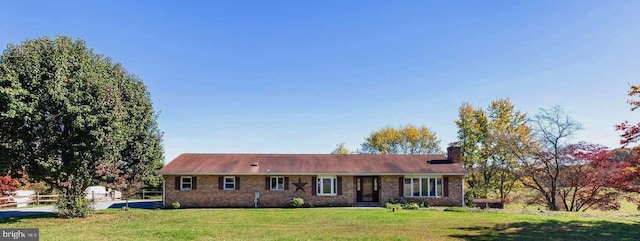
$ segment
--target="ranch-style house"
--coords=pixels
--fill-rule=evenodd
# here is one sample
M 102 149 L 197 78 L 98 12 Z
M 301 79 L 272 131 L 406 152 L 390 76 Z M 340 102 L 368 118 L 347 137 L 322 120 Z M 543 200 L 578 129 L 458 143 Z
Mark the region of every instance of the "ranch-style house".
M 180 202 L 182 207 L 290 207 L 290 200 L 295 197 L 304 198 L 306 206 L 382 206 L 391 199 L 412 202 L 426 202 L 433 206 L 462 206 L 464 202 L 464 177 L 467 171 L 460 166 L 461 156 L 461 147 L 452 146 L 447 149 L 447 155 L 376 155 L 354 154 L 182 154 L 162 168 L 159 172 L 163 177 L 163 205 L 170 208 L 173 202 Z

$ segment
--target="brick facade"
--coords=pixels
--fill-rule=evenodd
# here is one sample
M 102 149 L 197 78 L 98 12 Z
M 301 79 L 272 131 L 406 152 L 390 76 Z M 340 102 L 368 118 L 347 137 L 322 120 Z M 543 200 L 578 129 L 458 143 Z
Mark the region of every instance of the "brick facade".
M 354 176 L 341 176 L 341 195 L 325 196 L 312 195 L 313 186 L 312 179 L 316 176 L 287 176 L 289 181 L 288 190 L 267 190 L 265 183 L 265 175 L 249 175 L 239 176 L 240 189 L 236 190 L 220 190 L 218 180 L 220 176 L 204 175 L 197 176 L 196 190 L 176 190 L 175 176 L 165 175 L 165 207 L 170 207 L 173 202 L 180 202 L 182 207 L 254 207 L 255 192 L 260 192 L 259 207 L 290 207 L 289 201 L 296 196 L 305 199 L 305 206 L 353 206 L 356 202 L 356 188 Z M 448 176 L 448 196 L 436 198 L 406 198 L 399 195 L 399 180 L 402 176 L 380 176 L 380 206 L 391 199 L 405 200 L 411 202 L 427 202 L 433 206 L 462 206 L 462 182 L 463 176 Z M 308 183 L 303 186 L 304 191 L 296 190 L 296 186 L 292 184 L 297 182 Z
M 197 176 L 197 190 L 175 190 L 175 176 L 165 176 L 165 206 L 170 207 L 173 202 L 180 202 L 183 207 L 254 207 L 254 201 L 255 193 L 258 191 L 260 196 L 259 201 L 259 207 L 286 207 L 290 206 L 289 201 L 295 197 L 302 197 L 305 201 L 305 206 L 352 206 L 354 201 L 354 182 L 352 176 L 341 176 L 342 182 L 342 191 L 341 195 L 329 196 L 324 196 L 312 195 L 312 176 L 287 176 L 289 180 L 289 190 L 267 190 L 265 183 L 266 176 L 239 176 L 240 190 L 220 190 L 218 187 L 218 178 L 221 176 Z M 303 183 L 308 183 L 303 186 L 303 190 L 296 191 L 296 186 L 292 184 L 299 181 Z
M 438 197 L 405 197 L 400 195 L 400 184 L 399 179 L 404 177 L 399 175 L 397 176 L 382 176 L 381 185 L 382 185 L 381 194 L 381 202 L 384 203 L 389 201 L 392 199 L 400 201 L 415 202 L 419 203 L 426 202 L 431 206 L 462 206 L 462 184 L 463 176 L 443 176 L 448 178 L 448 196 Z

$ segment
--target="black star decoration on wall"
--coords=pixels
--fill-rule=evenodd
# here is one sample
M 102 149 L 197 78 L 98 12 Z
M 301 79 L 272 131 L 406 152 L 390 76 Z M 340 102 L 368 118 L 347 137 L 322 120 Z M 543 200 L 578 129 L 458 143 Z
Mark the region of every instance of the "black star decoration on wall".
M 291 183 L 296 186 L 296 188 L 294 192 L 297 192 L 298 190 L 302 190 L 300 191 L 305 192 L 304 188 L 304 185 L 308 184 L 305 182 L 301 182 L 301 181 L 300 177 L 297 183 Z

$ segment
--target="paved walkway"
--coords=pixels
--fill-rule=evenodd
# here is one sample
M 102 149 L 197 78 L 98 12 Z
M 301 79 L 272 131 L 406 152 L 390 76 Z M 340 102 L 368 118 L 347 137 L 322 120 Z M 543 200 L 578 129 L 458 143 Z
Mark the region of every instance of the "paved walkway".
M 41 206 L 37 207 L 16 208 L 10 209 L 0 209 L 0 218 L 15 217 L 22 216 L 43 214 L 54 213 L 54 206 Z M 155 200 L 129 200 L 129 208 L 136 208 L 151 209 L 161 207 L 161 201 Z M 124 207 L 126 201 L 120 200 L 116 201 L 112 201 L 98 202 L 93 206 L 97 210 L 112 208 L 116 208 L 118 209 Z

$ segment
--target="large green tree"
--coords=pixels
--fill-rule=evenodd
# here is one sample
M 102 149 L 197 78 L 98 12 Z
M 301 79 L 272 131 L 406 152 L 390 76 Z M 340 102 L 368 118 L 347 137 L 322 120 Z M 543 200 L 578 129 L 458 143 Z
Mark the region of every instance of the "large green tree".
M 515 108 L 508 98 L 493 100 L 487 109 L 474 108 L 468 103 L 463 104 L 459 110 L 459 119 L 455 122 L 458 127 L 458 141 L 462 145 L 463 157 L 463 167 L 469 171 L 467 178 L 468 192 L 469 196 L 486 198 L 491 197 L 506 199 L 513 188 L 517 186 L 517 178 L 514 172 L 518 167 L 518 157 L 513 154 L 514 142 L 531 142 L 531 130 L 527 125 L 527 119 L 525 114 Z
M 497 187 L 497 197 L 502 200 L 506 199 L 509 194 L 517 185 L 517 176 L 514 172 L 519 169 L 518 157 L 513 153 L 519 151 L 517 146 L 511 144 L 515 142 L 520 142 L 529 143 L 533 141 L 532 129 L 527 124 L 527 118 L 525 114 L 515 108 L 508 98 L 506 99 L 499 99 L 492 101 L 488 109 L 489 119 L 489 147 L 490 158 L 496 168 L 496 178 L 491 181 L 493 187 Z
M 459 119 L 455 121 L 458 128 L 458 141 L 462 148 L 462 166 L 469 172 L 465 179 L 468 186 L 465 196 L 469 198 L 478 197 L 486 197 L 486 192 L 483 192 L 486 182 L 484 181 L 487 175 L 482 171 L 487 170 L 488 164 L 489 154 L 485 148 L 488 134 L 488 118 L 485 112 L 481 108 L 475 109 L 468 103 L 464 103 L 459 110 Z M 473 203 L 466 203 L 469 205 Z
M 371 133 L 361 145 L 360 153 L 377 154 L 429 154 L 440 153 L 441 151 L 439 144 L 440 142 L 437 138 L 435 132 L 431 131 L 428 127 L 424 126 L 406 125 L 399 128 L 390 127 L 386 127 Z
M 83 193 L 86 187 L 106 181 L 134 185 L 144 181 L 153 182 L 153 174 L 162 164 L 162 137 L 157 125 L 149 93 L 140 79 L 129 73 L 120 65 L 88 48 L 84 41 L 66 36 L 60 36 L 53 38 L 45 37 L 28 40 L 18 45 L 9 44 L 0 57 L 0 163 L 1 171 L 14 175 L 16 170 L 24 170 L 34 179 L 44 181 L 62 192 L 65 196 L 58 205 L 59 214 L 65 217 L 76 217 L 85 216 L 86 204 Z

